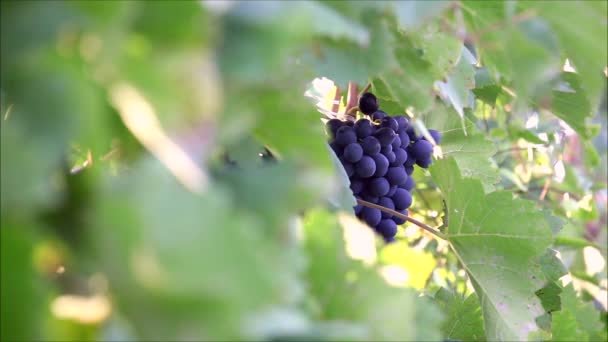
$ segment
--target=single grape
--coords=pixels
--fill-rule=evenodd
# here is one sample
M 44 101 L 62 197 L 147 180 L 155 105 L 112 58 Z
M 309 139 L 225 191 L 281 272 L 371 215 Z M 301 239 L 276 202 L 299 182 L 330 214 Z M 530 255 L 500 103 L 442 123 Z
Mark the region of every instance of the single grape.
M 378 203 L 379 199 L 379 197 L 378 196 L 374 196 L 368 193 L 367 189 L 366 189 L 362 191 L 361 196 L 363 200 L 376 204 Z
M 357 143 L 351 143 L 344 148 L 343 156 L 345 160 L 352 163 L 356 163 L 357 162 L 362 158 L 363 154 L 363 150 L 361 146 Z
M 364 188 L 364 183 L 361 179 L 357 178 L 351 178 L 350 187 L 350 188 L 355 195 L 359 194 Z
M 333 141 L 329 144 L 329 145 L 336 155 L 336 156 L 341 157 L 343 153 L 343 148 L 337 142 Z
M 406 167 L 415 165 L 416 161 L 411 152 L 411 146 L 405 149 L 408 155 L 408 157 L 404 163 L 403 165 Z
M 386 195 L 386 197 L 390 197 L 394 195 L 395 192 L 398 187 L 397 185 L 392 185 L 389 190 L 389 191 Z
M 393 141 L 396 136 L 396 134 L 393 129 L 386 127 L 385 127 L 378 129 L 374 134 L 374 135 L 379 141 L 382 146 L 384 146 L 391 145 Z
M 382 154 L 377 154 L 372 157 L 374 159 L 376 166 L 376 170 L 373 176 L 376 177 L 383 177 L 386 173 L 388 169 L 389 165 L 389 162 L 387 158 Z
M 391 238 L 395 236 L 397 232 L 397 226 L 393 220 L 389 219 L 385 219 L 383 220 L 382 220 L 377 224 L 376 229 L 384 238 Z
M 395 153 L 391 151 L 392 152 L 389 152 L 385 154 L 384 154 L 388 160 L 390 164 L 391 163 L 394 163 L 396 159 L 396 157 Z
M 370 115 L 378 110 L 378 105 L 376 96 L 371 93 L 367 93 L 363 94 L 359 100 L 359 110 L 365 114 Z
M 409 191 L 411 191 L 415 186 L 415 182 L 413 178 L 412 177 L 408 177 L 406 181 L 401 185 L 401 187 Z
M 409 136 L 406 131 L 402 131 L 398 133 L 401 143 L 401 147 L 404 148 L 408 147 L 410 144 L 410 140 Z
M 390 146 L 391 146 L 393 151 L 401 147 L 401 140 L 398 134 L 394 139 L 393 142 Z
M 383 127 L 391 128 L 393 131 L 397 131 L 399 129 L 399 125 L 395 119 L 387 116 L 381 120 L 381 122 L 380 126 Z
M 356 172 L 358 176 L 362 178 L 366 178 L 370 177 L 375 173 L 376 169 L 376 164 L 373 158 L 368 156 L 363 156 L 355 165 Z
M 361 211 L 361 217 L 369 226 L 373 227 L 377 225 L 381 220 L 381 211 L 378 209 L 366 207 L 364 207 Z
M 414 166 L 412 165 L 408 165 L 410 166 L 405 166 L 405 170 L 407 175 L 410 176 L 412 175 L 414 171 Z
M 404 183 L 407 179 L 408 177 L 403 166 L 398 166 L 396 167 L 390 167 L 387 172 L 386 177 L 387 181 L 392 185 L 400 185 Z
M 395 209 L 393 201 L 388 197 L 380 197 L 378 202 L 377 204 L 386 208 L 394 210 Z M 384 212 L 382 212 L 382 218 L 385 219 L 392 217 L 392 215 Z
M 383 118 L 388 116 L 386 113 L 380 110 L 377 111 L 371 115 L 372 120 L 376 122 L 377 121 L 381 121 Z
M 405 223 L 407 221 L 404 219 L 400 218 L 396 216 L 392 216 L 392 220 L 398 225 L 401 225 Z M 398 212 L 406 216 L 408 216 L 408 211 L 404 209 L 405 210 L 399 210 Z
M 410 141 L 417 141 L 418 139 L 418 138 L 415 131 L 414 127 L 410 125 L 410 126 L 407 127 L 406 130 L 405 130 L 408 135 L 410 139 Z
M 396 240 L 395 236 L 388 238 L 384 238 L 385 243 L 388 244 L 395 242 Z
M 413 144 L 408 152 L 410 152 L 409 155 L 413 156 L 417 161 L 424 160 L 428 159 L 431 155 L 433 151 L 433 147 L 431 143 L 425 140 L 421 139 Z
M 417 160 L 416 163 L 418 165 L 423 168 L 428 168 L 432 163 L 432 159 L 430 156 L 429 158 L 421 160 Z
M 349 178 L 355 174 L 355 165 L 346 161 L 342 158 L 340 158 L 340 160 Z
M 338 119 L 331 119 L 326 122 L 326 133 L 333 138 L 334 138 L 336 133 L 338 129 L 344 125 L 344 122 Z
M 395 160 L 391 165 L 392 166 L 400 166 L 404 164 L 408 157 L 408 156 L 407 152 L 404 149 L 400 148 L 395 149 L 397 150 L 393 150 L 393 154 L 394 153 L 396 157 Z M 346 152 L 345 150 L 345 154 L 346 156 Z
M 373 195 L 378 197 L 383 196 L 387 194 L 390 188 L 390 184 L 389 184 L 388 180 L 382 177 L 378 177 L 380 178 L 374 178 L 370 180 L 367 186 L 367 189 L 369 189 L 369 193 Z
M 355 132 L 353 128 L 348 126 L 342 126 L 337 130 L 336 135 L 335 142 L 342 146 L 345 146 L 349 144 L 354 143 L 357 141 L 357 137 Z
M 356 215 L 358 216 L 361 212 L 363 208 L 363 206 L 358 204 L 359 205 L 357 205 L 353 207 L 355 214 Z
M 360 119 L 355 123 L 354 127 L 356 134 L 359 139 L 363 139 L 369 136 L 373 133 L 373 126 L 371 122 L 369 120 L 365 119 Z
M 440 144 L 441 140 L 441 135 L 438 131 L 433 129 L 428 129 L 429 133 L 433 138 L 435 140 L 436 144 Z
M 407 190 L 400 188 L 398 188 L 395 193 L 391 198 L 393 201 L 397 210 L 401 210 L 406 209 L 411 206 L 412 202 L 412 198 L 411 194 Z
M 392 152 L 393 148 L 392 150 L 392 145 L 385 145 L 387 146 L 382 146 L 380 152 L 380 153 L 385 154 L 389 152 Z
M 367 136 L 361 143 L 363 150 L 364 153 L 369 156 L 373 156 L 379 153 L 381 149 L 381 146 L 379 142 L 376 138 L 372 136 Z
M 403 131 L 407 128 L 409 124 L 409 120 L 406 118 L 402 116 L 396 116 L 393 118 L 397 121 L 398 125 L 398 131 Z

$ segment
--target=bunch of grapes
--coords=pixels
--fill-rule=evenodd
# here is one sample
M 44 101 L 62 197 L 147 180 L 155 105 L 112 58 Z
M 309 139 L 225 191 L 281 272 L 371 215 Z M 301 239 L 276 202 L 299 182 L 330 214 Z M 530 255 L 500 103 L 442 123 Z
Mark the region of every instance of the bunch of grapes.
M 411 191 L 415 185 L 412 175 L 415 165 L 427 169 L 432 162 L 433 145 L 425 138 L 416 134 L 414 128 L 404 116 L 390 116 L 379 109 L 376 97 L 370 93 L 366 93 L 359 99 L 359 109 L 366 117 L 355 122 L 332 119 L 326 123 L 327 132 L 330 137 L 330 146 L 340 160 L 351 182 L 350 187 L 355 197 L 407 215 L 407 210 L 412 204 Z M 403 224 L 405 220 L 377 209 L 358 205 L 353 208 L 357 217 L 365 222 L 384 238 L 386 242 L 392 242 L 397 232 L 397 226 Z M 441 141 L 441 135 L 435 130 L 428 130 L 437 144 Z

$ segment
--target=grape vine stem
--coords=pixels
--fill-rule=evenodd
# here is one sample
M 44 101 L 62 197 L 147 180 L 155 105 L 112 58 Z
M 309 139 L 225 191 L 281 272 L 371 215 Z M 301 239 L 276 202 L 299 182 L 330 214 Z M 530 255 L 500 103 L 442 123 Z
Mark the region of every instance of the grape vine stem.
M 360 199 L 356 199 L 358 204 L 368 207 L 378 209 L 384 212 L 392 215 L 412 223 L 427 231 L 436 236 L 444 240 L 447 240 L 447 236 L 435 229 L 417 220 L 391 209 L 369 202 Z

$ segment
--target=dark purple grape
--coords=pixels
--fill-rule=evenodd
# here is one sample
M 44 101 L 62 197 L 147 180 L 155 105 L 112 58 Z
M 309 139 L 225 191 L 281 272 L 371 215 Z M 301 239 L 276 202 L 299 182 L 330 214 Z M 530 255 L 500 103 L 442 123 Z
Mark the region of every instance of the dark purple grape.
M 388 160 L 384 155 L 380 154 L 377 154 L 372 157 L 374 160 L 376 164 L 376 170 L 373 176 L 376 177 L 383 177 L 386 173 L 388 169 L 389 165 L 389 161 Z
M 363 154 L 363 150 L 361 146 L 357 143 L 351 143 L 344 148 L 343 157 L 346 161 L 353 163 L 357 162 L 362 158 Z
M 432 136 L 435 141 L 436 144 L 440 144 L 441 140 L 441 135 L 437 130 L 429 129 L 428 131 L 431 136 Z
M 406 220 L 398 217 L 396 216 L 392 216 L 392 220 L 398 225 L 401 225 L 406 222 Z M 399 210 L 398 212 L 405 215 L 406 216 L 408 216 L 408 211 L 406 210 Z
M 411 149 L 410 147 L 406 148 L 406 151 L 408 155 L 408 157 L 404 163 L 405 168 L 406 167 L 415 165 L 416 161 L 416 159 L 412 156 Z
M 368 193 L 367 189 L 366 189 L 362 191 L 361 196 L 363 200 L 376 204 L 378 203 L 379 199 L 379 197 L 378 196 L 374 196 Z
M 430 156 L 429 158 L 421 160 L 417 160 L 416 163 L 418 165 L 423 168 L 428 168 L 432 163 L 432 159 Z
M 405 166 L 405 170 L 407 175 L 410 176 L 412 175 L 414 171 L 414 166 L 412 165 L 408 165 L 410 166 Z
M 391 151 L 392 152 L 389 152 L 385 154 L 384 154 L 388 160 L 390 164 L 391 163 L 394 163 L 396 159 L 396 157 L 395 153 Z
M 376 229 L 384 238 L 391 238 L 395 236 L 397 232 L 397 226 L 393 220 L 389 219 L 385 219 L 383 220 L 382 220 L 377 224 Z
M 373 133 L 373 127 L 370 121 L 366 119 L 360 119 L 355 123 L 354 127 L 356 134 L 359 139 L 363 139 L 369 136 Z
M 341 158 L 340 160 L 348 176 L 349 177 L 353 176 L 355 172 L 355 166 L 351 163 L 348 162 Z
M 388 116 L 386 113 L 380 110 L 377 111 L 371 115 L 372 120 L 375 121 L 381 121 L 383 118 Z
M 369 226 L 373 227 L 377 225 L 381 220 L 381 211 L 378 209 L 366 207 L 364 207 L 361 211 L 361 217 Z
M 382 177 L 378 177 L 380 178 L 374 178 L 370 180 L 367 186 L 367 189 L 369 189 L 369 193 L 374 196 L 379 196 L 377 197 L 383 196 L 387 194 L 390 188 L 390 184 L 389 184 L 388 180 Z
M 326 122 L 326 133 L 333 138 L 335 137 L 337 130 L 345 124 L 344 122 L 338 119 L 331 119 Z
M 433 146 L 430 142 L 421 139 L 413 144 L 410 149 L 410 155 L 413 157 L 417 160 L 424 160 L 428 159 L 431 155 L 433 151 Z
M 376 96 L 371 93 L 367 92 L 369 93 L 365 93 L 360 97 L 359 102 L 359 110 L 365 114 L 369 115 L 377 111 L 378 109 L 378 105 Z
M 358 176 L 362 178 L 366 178 L 370 177 L 375 173 L 376 169 L 376 164 L 373 158 L 368 156 L 363 156 L 355 165 L 356 172 Z
M 380 153 L 385 154 L 389 152 L 392 152 L 393 148 L 392 150 L 392 145 L 385 145 L 387 146 L 382 146 L 380 152 Z
M 408 177 L 406 181 L 401 185 L 401 187 L 409 191 L 411 191 L 415 186 L 415 182 L 413 178 L 412 177 Z
M 389 146 L 391 146 L 393 151 L 401 147 L 401 140 L 399 136 L 397 135 L 393 141 L 393 143 Z
M 401 131 L 400 133 L 399 131 L 399 136 L 401 143 L 401 147 L 404 148 L 408 147 L 410 144 L 410 140 L 409 136 L 405 131 Z
M 399 128 L 398 126 L 398 131 L 403 131 L 407 128 L 409 124 L 409 120 L 403 116 L 394 116 L 396 117 L 392 117 L 397 121 Z
M 361 212 L 364 207 L 363 206 L 358 204 L 359 205 L 357 205 L 353 207 L 355 214 L 356 215 L 358 216 Z
M 336 156 L 341 157 L 343 153 L 343 148 L 339 144 L 334 141 L 332 141 L 329 145 L 332 149 L 336 155 Z
M 363 150 L 364 153 L 369 156 L 373 156 L 379 153 L 381 149 L 381 146 L 379 142 L 375 137 L 369 136 L 367 136 L 361 143 Z
M 389 190 L 389 191 L 386 195 L 386 197 L 390 197 L 394 195 L 395 192 L 398 187 L 397 185 L 392 185 Z
M 396 158 L 394 162 L 390 164 L 392 165 L 390 166 L 400 166 L 404 164 L 408 157 L 408 156 L 407 152 L 404 149 L 400 148 L 395 149 L 397 150 L 393 150 L 394 155 L 395 153 Z M 346 152 L 345 150 L 345 154 L 346 156 Z
M 406 209 L 411 206 L 412 202 L 412 198 L 411 194 L 407 190 L 400 188 L 398 188 L 395 193 L 391 198 L 393 201 L 395 205 L 396 210 L 401 210 Z
M 404 183 L 407 179 L 408 177 L 403 166 L 398 166 L 396 167 L 390 167 L 387 172 L 386 177 L 387 181 L 392 185 L 400 185 Z
M 381 197 L 378 202 L 377 204 L 386 208 L 393 210 L 395 209 L 393 201 L 388 197 Z M 384 212 L 382 212 L 382 218 L 385 219 L 392 217 L 392 215 Z
M 418 139 L 418 138 L 415 131 L 414 127 L 410 125 L 406 128 L 406 132 L 408 135 L 410 139 L 410 141 L 417 141 Z
M 392 129 L 387 127 L 385 127 L 378 129 L 374 134 L 374 135 L 378 140 L 380 142 L 381 146 L 384 146 L 391 145 L 393 141 L 396 136 L 396 134 Z
M 381 120 L 381 122 L 380 126 L 383 127 L 391 128 L 391 129 L 396 132 L 397 130 L 398 132 L 399 126 L 397 122 L 394 118 L 390 117 L 387 116 Z
M 355 195 L 359 194 L 364 188 L 364 183 L 361 179 L 357 178 L 352 178 L 350 183 L 350 188 Z
M 352 127 L 346 126 L 342 126 L 337 130 L 336 135 L 335 142 L 342 146 L 344 146 L 348 145 L 357 141 L 356 133 L 354 131 Z

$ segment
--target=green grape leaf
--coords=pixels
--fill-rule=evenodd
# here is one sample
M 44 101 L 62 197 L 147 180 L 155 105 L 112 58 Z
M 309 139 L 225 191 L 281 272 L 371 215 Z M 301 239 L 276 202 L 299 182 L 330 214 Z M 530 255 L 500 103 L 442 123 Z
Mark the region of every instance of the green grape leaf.
M 561 66 L 555 41 L 555 37 L 544 21 L 534 17 L 516 20 L 512 17 L 517 14 L 515 3 L 509 2 L 487 1 L 463 1 L 463 10 L 465 21 L 472 35 L 476 37 L 480 57 L 482 64 L 488 67 L 492 74 L 501 76 L 513 82 L 513 87 L 520 98 L 526 99 L 544 85 L 551 77 L 559 72 Z M 518 104 L 525 104 L 525 101 L 519 101 Z
M 463 176 L 477 178 L 482 182 L 485 191 L 491 191 L 500 179 L 498 171 L 490 162 L 490 158 L 495 154 L 496 150 L 492 142 L 486 138 L 484 134 L 478 131 L 468 119 L 465 119 L 467 127 L 467 135 L 462 131 L 460 118 L 453 112 L 441 104 L 437 104 L 434 111 L 427 115 L 423 118 L 426 127 L 438 130 L 442 135 L 442 140 L 439 145 L 444 156 L 449 157 L 454 157 Z
M 451 30 L 446 29 L 446 22 L 438 20 L 434 20 L 418 30 L 411 32 L 401 33 L 411 38 L 414 45 L 422 52 L 425 59 L 432 62 L 430 66 L 433 77 L 437 80 L 443 79 L 452 72 L 454 68 L 459 63 L 463 49 L 463 39 Z M 456 26 L 456 23 L 453 19 L 448 25 Z M 441 18 L 446 20 L 449 18 Z
M 552 91 L 552 100 L 551 111 L 557 116 L 564 121 L 571 127 L 584 139 L 588 139 L 592 137 L 592 133 L 590 128 L 587 123 L 593 116 L 593 111 L 586 94 L 580 83 L 580 78 L 578 74 L 570 72 L 563 72 L 560 78 L 560 82 L 556 88 Z
M 398 22 L 401 28 L 407 30 L 411 30 L 419 28 L 423 23 L 433 17 L 438 15 L 446 9 L 449 5 L 451 1 L 441 0 L 439 1 L 399 1 L 395 2 L 395 11 Z
M 540 287 L 538 279 L 545 276 L 538 269 L 535 262 L 537 257 L 542 254 L 552 241 L 552 233 L 543 213 L 536 211 L 530 202 L 513 198 L 511 192 L 497 191 L 486 194 L 479 179 L 463 178 L 454 157 L 436 161 L 431 167 L 431 174 L 444 195 L 448 209 L 449 225 L 444 232 L 452 249 L 467 272 L 480 299 L 484 319 L 485 331 L 488 340 L 526 340 L 541 333 L 535 319 L 544 314 L 541 302 L 534 293 Z
M 599 98 L 606 85 L 606 79 L 603 73 L 608 57 L 608 37 L 607 16 L 608 10 L 606 1 L 551 2 L 545 1 L 521 2 L 523 7 L 535 10 L 537 14 L 547 22 L 557 38 L 563 54 L 570 60 L 581 77 L 581 84 L 586 91 L 585 96 L 591 104 L 595 106 L 599 102 Z
M 436 82 L 443 97 L 447 99 L 463 121 L 463 127 L 464 125 L 464 107 L 470 107 L 471 89 L 475 88 L 475 68 L 468 59 L 464 57 L 465 53 L 466 47 L 462 47 L 462 55 L 453 74 L 449 75 L 445 82 L 441 81 Z
M 572 284 L 564 288 L 561 298 L 562 302 L 562 309 L 553 314 L 553 341 L 567 341 L 571 340 L 580 341 L 595 341 L 601 339 L 602 333 L 605 337 L 605 332 L 604 327 L 600 319 L 600 313 L 593 307 L 591 303 L 584 303 L 582 299 L 578 298 Z
M 432 73 L 432 64 L 422 56 L 410 38 L 404 36 L 399 39 L 398 43 L 395 47 L 395 56 L 399 65 L 397 69 L 382 74 L 378 77 L 378 81 L 382 82 L 392 99 L 400 104 L 404 108 L 411 106 L 418 111 L 422 111 L 428 108 L 432 104 L 433 86 L 435 79 Z
M 451 292 L 444 288 L 440 288 L 435 295 L 435 299 L 446 314 L 446 319 L 442 327 L 443 337 L 451 340 L 474 341 L 486 341 L 484 329 L 482 313 L 478 297 L 475 293 L 471 294 L 465 299 L 462 295 Z
M 345 89 L 349 81 L 353 81 L 362 84 L 367 83 L 370 78 L 395 66 L 395 59 L 392 48 L 395 43 L 393 35 L 389 32 L 387 23 L 383 20 L 376 20 L 370 23 L 369 31 L 371 39 L 368 45 L 363 46 L 344 40 L 336 40 L 322 39 L 318 40 L 315 50 L 315 55 L 305 55 L 305 60 L 310 62 L 314 67 L 317 74 L 327 77 L 333 80 L 336 84 Z
M 475 95 L 477 99 L 481 100 L 490 105 L 494 106 L 498 96 L 502 90 L 499 84 L 496 83 L 492 77 L 489 71 L 486 67 L 476 68 L 475 75 L 475 88 L 472 90 Z

